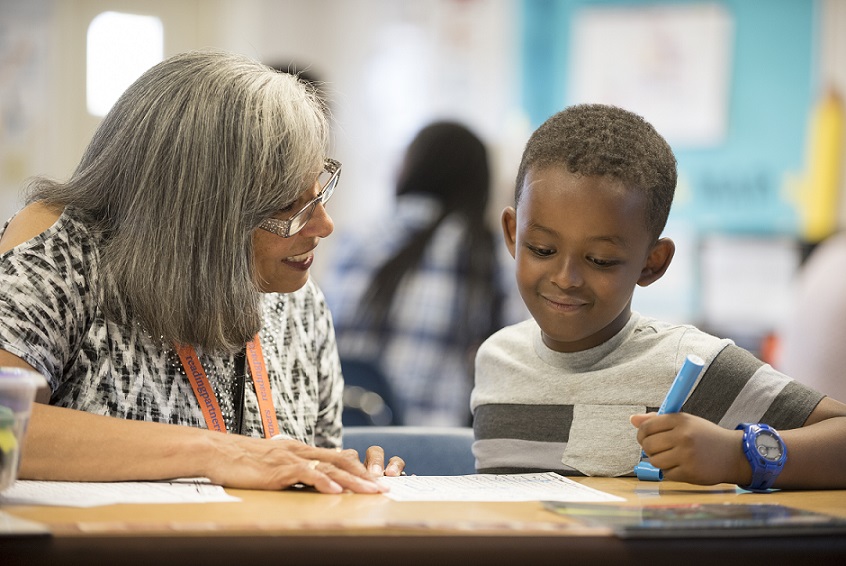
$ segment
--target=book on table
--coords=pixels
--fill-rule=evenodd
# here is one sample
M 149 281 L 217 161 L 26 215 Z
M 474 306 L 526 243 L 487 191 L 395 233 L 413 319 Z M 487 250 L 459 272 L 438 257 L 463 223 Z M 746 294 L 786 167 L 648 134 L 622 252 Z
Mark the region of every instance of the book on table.
M 678 504 L 635 506 L 599 503 L 576 503 L 545 501 L 544 505 L 546 509 L 559 515 L 571 518 L 589 526 L 609 528 L 617 535 L 624 538 L 727 537 L 846 534 L 846 519 L 830 515 L 791 507 L 779 504 L 695 504 Z

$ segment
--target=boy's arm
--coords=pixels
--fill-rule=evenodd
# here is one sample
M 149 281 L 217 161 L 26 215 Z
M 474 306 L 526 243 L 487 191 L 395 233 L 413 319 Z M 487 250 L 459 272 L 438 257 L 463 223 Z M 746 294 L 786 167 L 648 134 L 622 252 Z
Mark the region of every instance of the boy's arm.
M 704 419 L 685 413 L 659 415 L 653 414 L 632 416 L 632 424 L 638 428 L 637 438 L 653 465 L 662 469 L 666 479 L 706 485 L 721 483 L 748 485 L 752 476 L 751 467 L 742 450 L 742 431 L 724 429 Z M 787 446 L 787 460 L 773 487 L 780 488 L 846 488 L 846 404 L 827 397 L 817 405 L 802 428 L 778 431 Z
M 814 410 L 802 428 L 779 432 L 787 447 L 788 455 L 784 468 L 774 484 L 778 488 L 783 488 L 846 487 L 846 404 L 826 396 Z M 751 478 L 751 468 L 746 460 L 746 467 Z

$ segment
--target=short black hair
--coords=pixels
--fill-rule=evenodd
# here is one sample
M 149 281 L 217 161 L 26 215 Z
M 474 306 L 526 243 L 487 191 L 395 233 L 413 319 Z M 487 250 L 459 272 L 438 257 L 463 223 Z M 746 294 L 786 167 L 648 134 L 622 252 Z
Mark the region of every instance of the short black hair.
M 570 173 L 593 176 L 610 176 L 619 180 L 630 189 L 645 192 L 648 201 L 647 227 L 655 239 L 659 238 L 666 224 L 677 183 L 677 162 L 670 146 L 654 127 L 639 115 L 615 106 L 598 104 L 582 104 L 569 107 L 546 120 L 531 136 L 526 145 L 517 175 L 514 205 L 519 205 L 523 185 L 529 169 L 553 166 L 565 167 Z

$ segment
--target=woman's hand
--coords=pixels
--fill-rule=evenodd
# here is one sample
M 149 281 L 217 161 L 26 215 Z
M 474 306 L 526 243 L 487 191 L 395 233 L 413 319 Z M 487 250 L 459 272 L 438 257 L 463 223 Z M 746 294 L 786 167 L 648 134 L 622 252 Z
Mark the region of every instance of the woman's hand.
M 724 429 L 702 418 L 683 413 L 664 414 L 651 413 L 633 415 L 630 420 L 633 425 L 638 428 L 637 439 L 644 451 L 649 457 L 652 465 L 662 470 L 666 479 L 704 485 L 711 485 L 719 483 L 743 483 L 751 478 L 751 470 L 741 449 L 742 432 Z
M 298 441 L 286 439 L 270 440 L 232 435 L 221 436 L 220 440 L 231 440 L 221 447 L 225 452 L 211 463 L 211 468 L 206 474 L 213 482 L 226 486 L 259 489 L 282 489 L 297 484 L 309 485 L 324 493 L 340 493 L 347 491 L 358 493 L 382 493 L 389 489 L 379 484 L 366 466 L 360 462 L 357 451 L 311 447 Z M 372 467 L 377 463 L 368 461 Z M 391 465 L 399 465 L 392 461 Z
M 383 452 L 377 446 L 368 450 L 365 468 L 355 450 L 316 448 L 295 440 L 272 440 L 220 433 L 198 428 L 115 418 L 36 403 L 33 408 L 23 449 L 19 477 L 26 479 L 76 481 L 143 481 L 190 477 L 207 477 L 215 484 L 236 488 L 278 490 L 297 484 L 309 485 L 323 493 L 381 493 L 387 491 L 367 469 L 385 461 Z M 386 475 L 398 475 L 404 465 L 401 459 L 395 458 L 388 465 Z
M 378 477 L 383 475 L 394 477 L 402 475 L 405 465 L 404 460 L 398 456 L 393 456 L 389 461 L 386 467 L 384 463 L 385 457 L 384 450 L 378 446 L 370 446 L 366 452 L 364 465 L 372 477 Z

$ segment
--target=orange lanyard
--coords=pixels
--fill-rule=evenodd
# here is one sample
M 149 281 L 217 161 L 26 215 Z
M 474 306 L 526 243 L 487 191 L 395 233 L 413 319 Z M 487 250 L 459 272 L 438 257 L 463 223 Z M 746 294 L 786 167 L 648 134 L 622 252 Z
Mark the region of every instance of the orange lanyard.
M 186 374 L 202 410 L 208 429 L 226 433 L 220 406 L 203 367 L 194 348 L 189 345 L 177 344 L 175 348 L 181 360 Z M 250 371 L 256 394 L 265 438 L 270 438 L 279 433 L 278 423 L 269 383 L 266 366 L 257 334 L 246 346 L 246 357 L 250 367 Z

